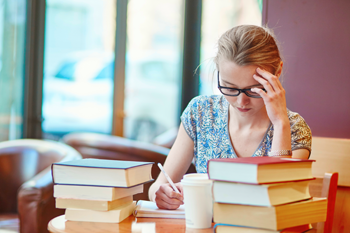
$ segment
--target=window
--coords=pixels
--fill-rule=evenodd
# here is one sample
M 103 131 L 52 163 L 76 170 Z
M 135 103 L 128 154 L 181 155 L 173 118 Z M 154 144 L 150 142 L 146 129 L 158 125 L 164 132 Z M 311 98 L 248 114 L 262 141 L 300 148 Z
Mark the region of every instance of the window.
M 114 70 L 114 53 L 116 10 L 116 0 L 90 0 L 86 1 L 74 0 L 47 0 L 46 10 L 45 51 L 43 95 L 43 104 L 42 109 L 44 121 L 42 127 L 46 138 L 56 138 L 73 131 L 86 131 L 104 133 L 111 133 L 112 121 L 113 82 Z
M 1 102 L 0 107 L 0 141 L 22 138 L 23 104 L 24 58 L 26 15 L 26 0 L 8 1 L 0 0 L 0 98 Z
M 177 126 L 178 118 L 178 108 L 180 96 L 181 55 L 182 51 L 181 43 L 182 39 L 183 23 L 183 2 L 178 0 L 169 0 L 165 1 L 161 0 L 130 0 L 128 6 L 126 68 L 125 91 L 125 109 L 126 117 L 124 122 L 125 126 L 124 135 L 129 138 L 145 141 L 151 141 L 154 137 L 163 132 Z

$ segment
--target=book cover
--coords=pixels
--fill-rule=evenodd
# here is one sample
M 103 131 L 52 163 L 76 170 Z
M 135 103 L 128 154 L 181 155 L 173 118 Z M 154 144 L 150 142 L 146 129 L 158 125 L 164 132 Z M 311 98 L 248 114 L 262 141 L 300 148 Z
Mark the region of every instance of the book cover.
M 220 223 L 236 225 L 274 230 L 281 230 L 287 228 L 311 223 L 322 222 L 326 221 L 327 211 L 327 198 L 314 198 L 309 200 L 296 202 L 287 204 L 270 207 L 244 205 L 232 204 L 214 203 L 213 209 L 214 223 Z
M 61 209 L 73 208 L 74 209 L 85 209 L 101 211 L 108 211 L 127 204 L 131 204 L 133 201 L 133 196 L 129 196 L 118 199 L 116 199 L 112 201 L 90 200 L 79 199 L 65 198 L 55 198 L 56 208 Z
M 214 225 L 214 233 L 302 233 L 312 229 L 312 228 L 311 224 L 307 224 L 299 226 L 288 228 L 281 230 L 276 230 L 278 231 L 259 228 L 244 227 L 244 226 L 225 224 L 218 223 Z
M 143 192 L 144 185 L 140 184 L 135 186 L 126 188 L 122 187 L 121 188 L 111 187 L 88 186 L 72 185 L 54 185 L 54 191 L 53 196 L 56 198 L 67 198 L 80 199 L 91 200 L 112 201 L 121 198 L 134 195 Z
M 134 167 L 143 166 L 147 164 L 152 164 L 155 162 L 144 162 L 132 161 L 118 160 L 98 159 L 87 158 L 87 159 L 72 160 L 68 161 L 52 163 L 55 165 L 67 166 L 80 167 L 101 168 L 112 169 L 128 169 Z
M 309 199 L 311 198 L 309 191 L 309 184 L 312 179 L 307 180 L 283 182 L 281 183 L 264 184 L 260 185 L 256 184 L 251 184 L 230 182 L 220 181 L 214 181 L 212 191 L 213 189 L 213 198 L 215 202 L 223 203 L 236 204 L 250 205 L 265 206 L 271 206 L 289 203 L 302 200 Z
M 83 159 L 79 160 L 69 161 L 52 164 L 52 177 L 55 184 L 91 185 L 94 186 L 121 187 L 129 187 L 152 180 L 151 169 L 154 162 L 143 162 L 127 161 L 113 160 L 91 159 Z
M 185 206 L 181 205 L 178 209 L 174 210 L 170 210 L 160 209 L 157 207 L 156 203 L 150 201 L 140 200 L 139 200 L 133 213 L 135 217 L 140 217 L 161 218 L 171 218 L 184 219 L 185 217 Z
M 271 164 L 292 163 L 309 162 L 313 162 L 316 160 L 300 159 L 291 158 L 277 157 L 273 157 L 263 156 L 261 157 L 252 157 L 232 158 L 225 158 L 211 159 L 208 161 L 216 162 L 235 163 L 249 164 L 264 165 Z
M 122 221 L 129 216 L 132 215 L 134 209 L 136 205 L 136 201 L 132 202 L 132 203 L 117 207 L 117 208 L 107 211 L 97 211 L 93 210 L 77 209 L 66 209 L 65 214 L 65 219 L 73 221 L 92 222 L 116 223 L 118 223 Z
M 217 180 L 235 182 L 258 184 L 280 182 L 309 179 L 313 178 L 311 169 L 313 160 L 307 160 L 287 158 L 263 157 L 250 157 L 246 158 L 238 158 L 216 159 L 212 159 L 208 161 L 208 174 L 210 179 Z

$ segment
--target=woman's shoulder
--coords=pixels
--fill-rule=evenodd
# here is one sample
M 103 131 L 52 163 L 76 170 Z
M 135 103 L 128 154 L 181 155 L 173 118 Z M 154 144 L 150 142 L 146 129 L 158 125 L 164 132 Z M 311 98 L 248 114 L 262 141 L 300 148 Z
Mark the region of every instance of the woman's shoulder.
M 288 119 L 289 117 L 290 123 L 291 125 L 298 124 L 303 124 L 307 125 L 306 121 L 305 120 L 299 113 L 291 111 L 292 110 L 287 109 Z
M 304 119 L 301 115 L 295 112 L 288 110 L 288 115 L 290 122 L 291 131 L 292 147 L 293 150 L 298 149 L 306 149 L 310 151 L 311 151 L 312 133 L 310 128 Z
M 187 118 L 190 119 L 196 119 L 203 118 L 203 116 L 206 116 L 205 119 L 213 119 L 219 117 L 226 117 L 228 109 L 228 107 L 227 107 L 229 103 L 227 101 L 223 96 L 219 95 L 202 95 L 200 96 L 194 97 L 190 102 L 184 111 L 181 117 L 183 121 Z
M 287 109 L 290 123 L 291 130 L 292 134 L 301 134 L 310 138 L 311 140 L 312 135 L 310 127 L 308 125 L 304 119 L 301 115 L 295 112 L 288 110 Z
M 228 103 L 225 98 L 221 95 L 201 95 L 193 98 L 189 104 L 191 106 L 198 107 L 217 106 L 226 106 Z

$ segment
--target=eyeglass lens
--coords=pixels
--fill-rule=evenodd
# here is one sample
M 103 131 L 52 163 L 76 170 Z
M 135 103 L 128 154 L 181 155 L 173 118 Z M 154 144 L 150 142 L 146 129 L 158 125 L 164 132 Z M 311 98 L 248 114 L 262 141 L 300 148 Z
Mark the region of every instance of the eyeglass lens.
M 239 95 L 240 92 L 239 89 L 230 88 L 220 87 L 219 87 L 222 93 L 222 94 L 226 95 L 230 95 L 235 96 Z M 241 88 L 241 92 L 244 92 L 247 96 L 254 97 L 260 97 L 260 95 L 250 90 L 242 90 Z

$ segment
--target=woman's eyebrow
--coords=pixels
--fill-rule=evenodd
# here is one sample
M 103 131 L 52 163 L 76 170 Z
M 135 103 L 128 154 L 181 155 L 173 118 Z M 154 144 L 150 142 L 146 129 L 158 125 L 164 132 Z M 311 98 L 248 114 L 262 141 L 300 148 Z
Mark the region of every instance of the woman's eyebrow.
M 236 85 L 227 81 L 223 80 L 221 80 L 223 83 L 228 84 L 235 86 L 236 86 Z
M 245 89 L 256 87 L 260 87 L 259 86 L 263 87 L 263 85 L 259 83 L 260 84 L 251 85 L 244 88 Z

